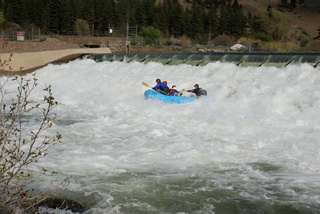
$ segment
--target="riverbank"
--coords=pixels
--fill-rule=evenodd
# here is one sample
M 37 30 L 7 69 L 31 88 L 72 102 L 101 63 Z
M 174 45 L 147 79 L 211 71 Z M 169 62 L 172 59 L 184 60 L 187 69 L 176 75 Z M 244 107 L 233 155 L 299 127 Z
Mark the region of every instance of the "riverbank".
M 111 53 L 110 48 L 78 48 L 76 49 L 69 49 L 49 51 L 32 52 L 22 53 L 0 53 L 1 64 L 3 64 L 2 68 L 0 68 L 0 73 L 4 73 L 8 72 L 12 73 L 26 72 L 30 72 L 45 66 L 51 63 L 56 63 L 63 62 L 74 59 L 83 55 L 97 53 Z
M 2 73 L 11 72 L 9 73 L 30 72 L 45 66 L 51 63 L 57 63 L 66 61 L 74 59 L 83 55 L 97 53 L 111 53 L 110 48 L 78 48 L 76 49 L 67 49 L 59 50 L 43 51 L 35 52 L 13 53 L 0 53 L 1 64 L 3 65 L 0 71 Z
M 91 54 L 96 53 L 111 53 L 110 49 L 106 47 L 102 48 L 82 48 L 75 44 L 65 42 L 55 38 L 48 38 L 43 41 L 39 42 L 25 41 L 4 41 L 0 42 L 0 59 L 1 61 L 0 74 L 6 73 L 13 74 L 21 72 L 30 72 L 52 63 L 58 63 L 63 62 L 77 58 L 83 55 Z

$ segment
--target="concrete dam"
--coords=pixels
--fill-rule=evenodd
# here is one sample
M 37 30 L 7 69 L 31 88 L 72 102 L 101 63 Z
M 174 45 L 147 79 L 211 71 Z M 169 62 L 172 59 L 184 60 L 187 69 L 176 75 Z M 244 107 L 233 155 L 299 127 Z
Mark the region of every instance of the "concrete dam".
M 127 62 L 127 63 L 135 61 L 143 63 L 156 62 L 168 65 L 173 65 L 186 64 L 196 66 L 203 66 L 209 63 L 219 61 L 225 63 L 233 63 L 239 66 L 253 66 L 251 67 L 267 66 L 284 67 L 293 64 L 297 65 L 307 63 L 315 67 L 319 66 L 320 62 L 320 52 L 300 53 L 260 53 L 252 52 L 248 53 L 244 52 L 239 52 L 233 53 L 229 52 L 187 53 L 183 52 L 179 53 L 167 53 L 151 52 L 149 53 L 118 53 L 96 54 L 91 54 L 89 58 L 93 59 L 97 62 L 106 61 L 116 61 Z

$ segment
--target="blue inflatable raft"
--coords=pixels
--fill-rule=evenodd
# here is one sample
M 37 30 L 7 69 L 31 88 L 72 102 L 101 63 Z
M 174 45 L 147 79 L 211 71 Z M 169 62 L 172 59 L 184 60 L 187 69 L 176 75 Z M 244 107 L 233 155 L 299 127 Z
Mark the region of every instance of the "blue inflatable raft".
M 145 99 L 154 99 L 162 101 L 166 103 L 175 103 L 179 104 L 181 103 L 192 102 L 198 99 L 194 97 L 182 96 L 170 96 L 162 94 L 154 90 L 149 89 L 151 90 L 145 90 L 144 95 Z

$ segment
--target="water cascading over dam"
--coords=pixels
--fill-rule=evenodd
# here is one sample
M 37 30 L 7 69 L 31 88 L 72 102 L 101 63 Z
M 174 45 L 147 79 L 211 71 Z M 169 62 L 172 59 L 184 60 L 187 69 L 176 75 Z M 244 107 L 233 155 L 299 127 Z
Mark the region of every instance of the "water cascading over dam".
M 247 53 L 239 52 L 235 53 L 223 52 L 199 53 L 157 53 L 120 53 L 98 54 L 93 54 L 89 57 L 97 62 L 106 61 L 120 61 L 128 63 L 134 61 L 145 63 L 152 62 L 156 62 L 168 65 L 174 65 L 185 64 L 197 66 L 203 66 L 211 62 L 215 62 L 217 61 L 229 63 L 233 63 L 239 66 L 252 66 L 254 67 L 267 66 L 284 67 L 291 64 L 298 64 L 306 63 L 310 64 L 314 67 L 319 66 L 320 62 L 320 52 L 300 53 Z

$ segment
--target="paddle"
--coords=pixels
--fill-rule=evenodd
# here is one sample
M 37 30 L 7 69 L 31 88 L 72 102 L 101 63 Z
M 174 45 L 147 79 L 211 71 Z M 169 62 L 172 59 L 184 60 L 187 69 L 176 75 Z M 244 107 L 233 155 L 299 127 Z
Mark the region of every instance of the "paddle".
M 142 86 L 143 85 L 147 87 L 152 88 L 152 87 L 147 84 L 148 83 L 142 82 Z
M 186 91 L 183 87 L 181 91 L 184 92 Z

